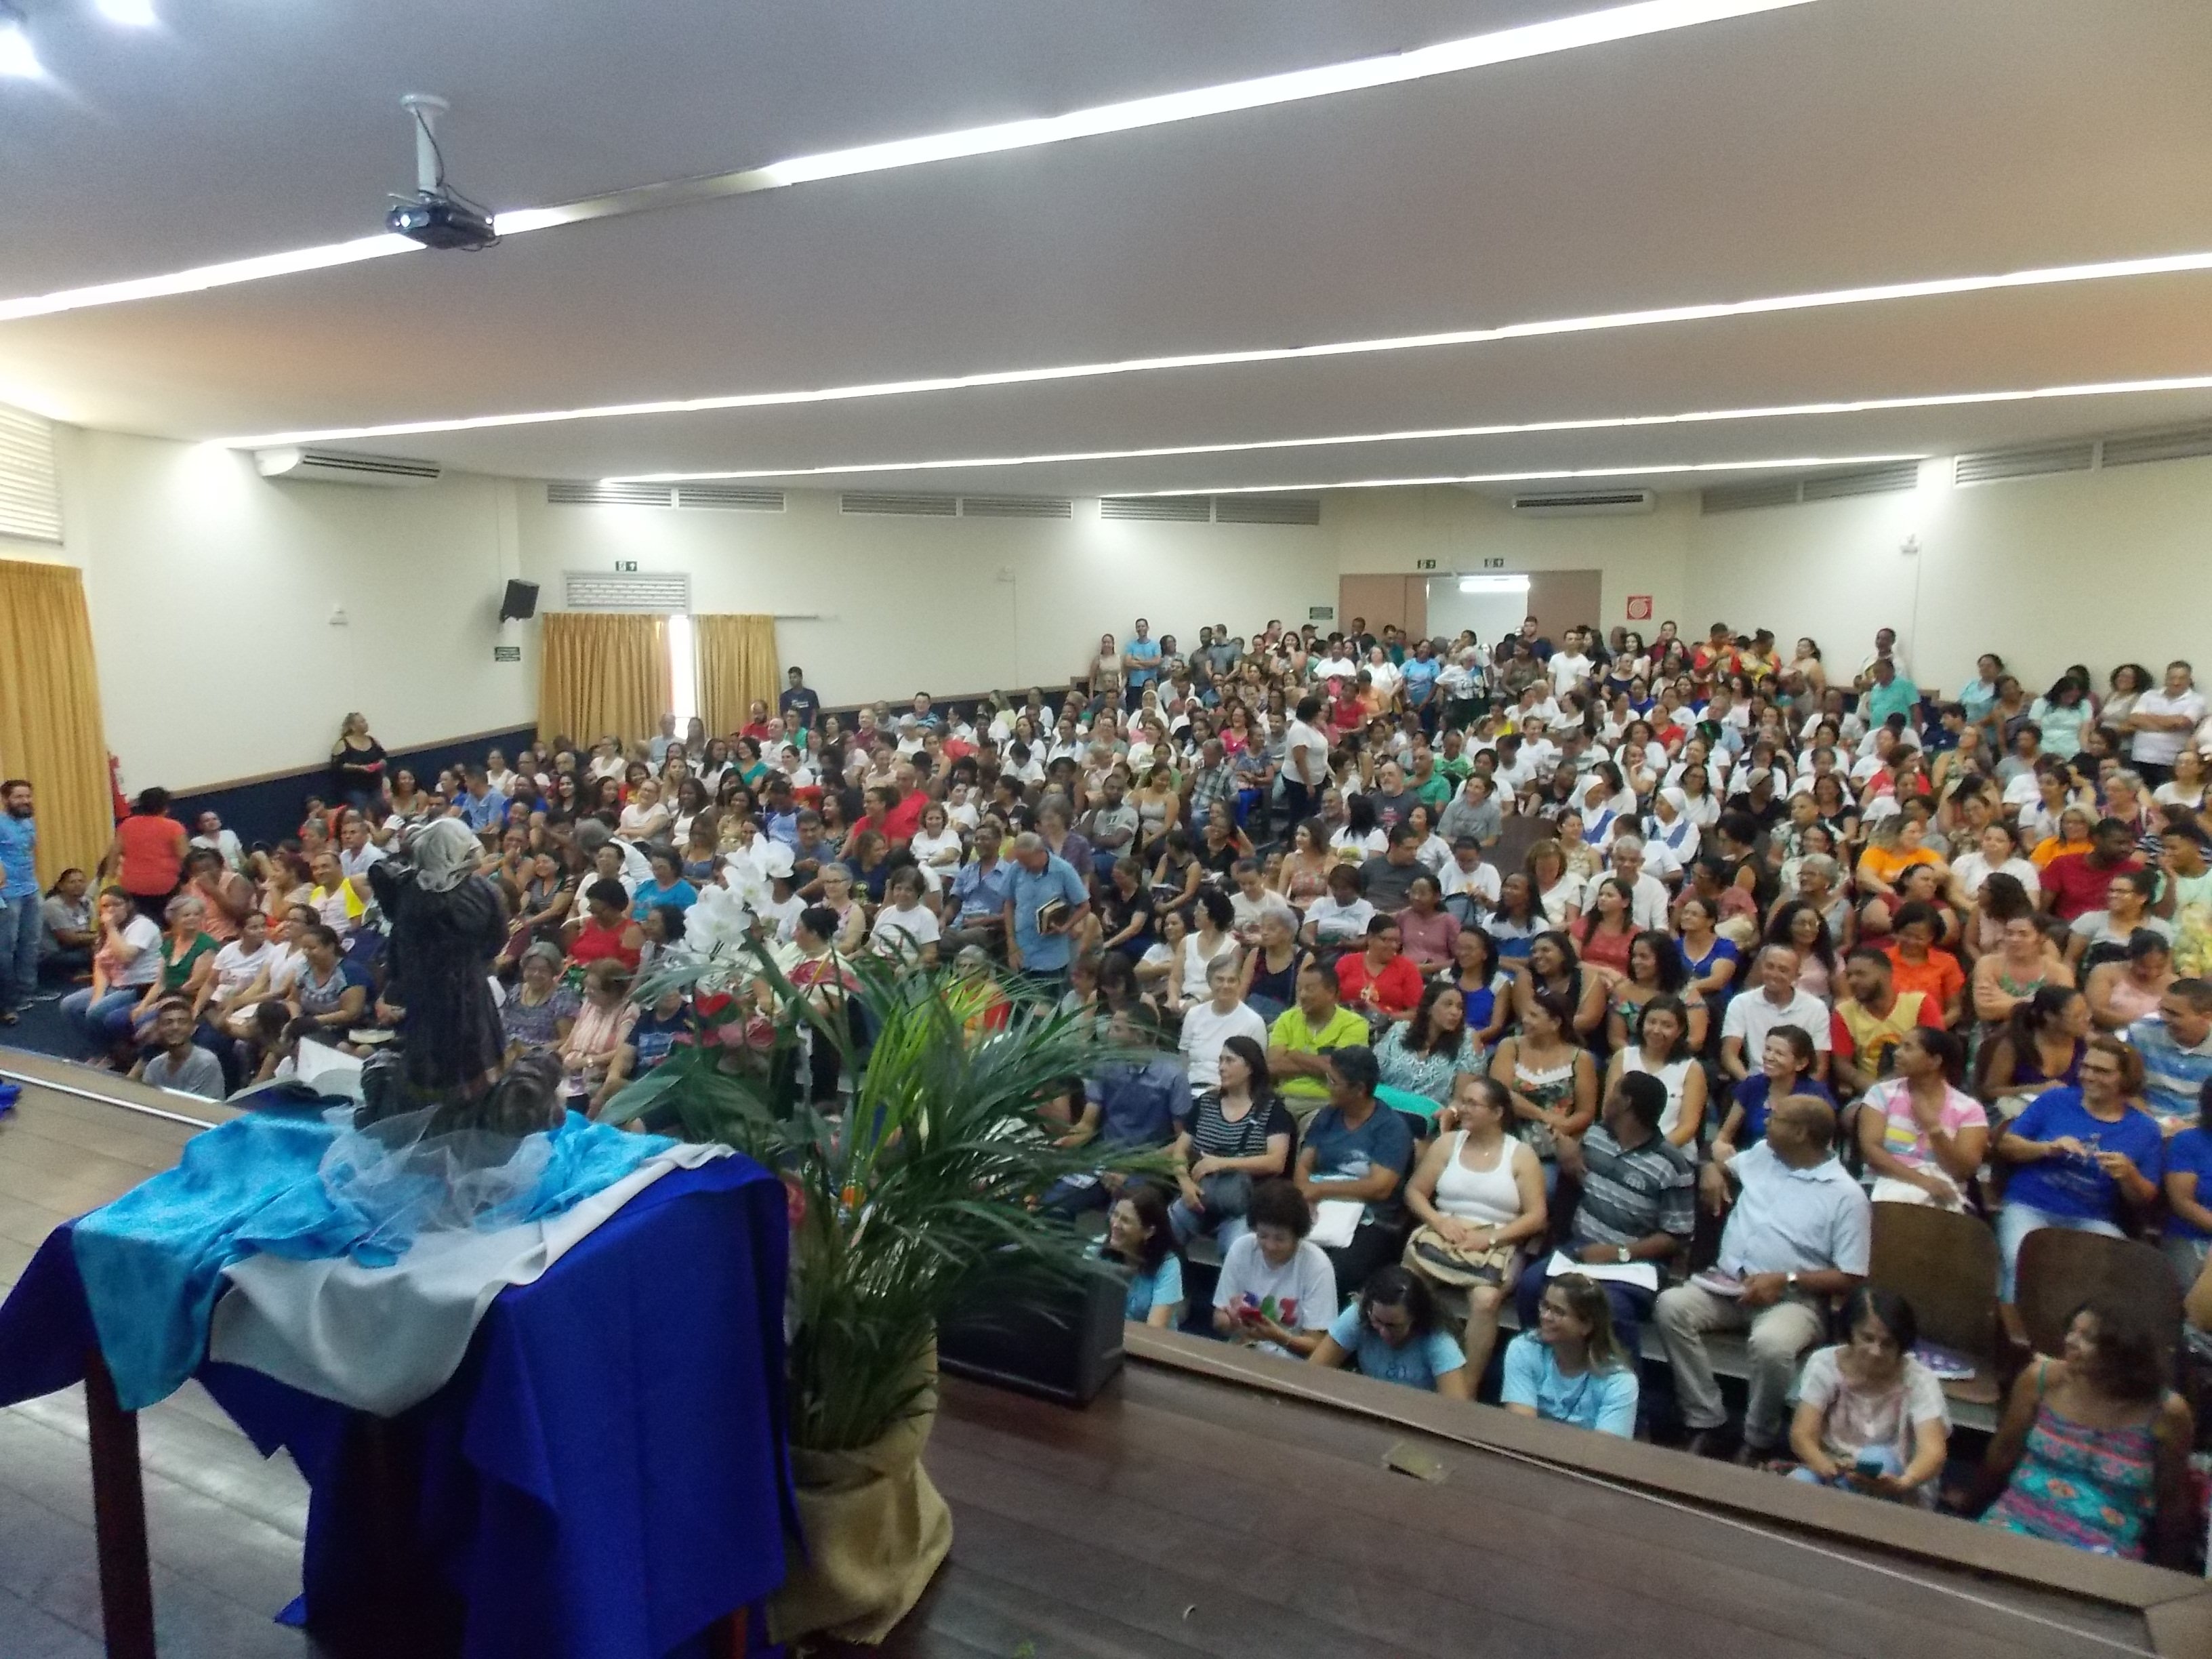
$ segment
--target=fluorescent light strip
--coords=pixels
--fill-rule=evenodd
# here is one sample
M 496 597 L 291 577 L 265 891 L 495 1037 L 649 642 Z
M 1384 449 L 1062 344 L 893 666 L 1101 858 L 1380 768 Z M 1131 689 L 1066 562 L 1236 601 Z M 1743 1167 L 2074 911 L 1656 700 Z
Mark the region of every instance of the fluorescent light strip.
M 1495 436 L 1644 428 L 1854 413 L 1954 407 L 2165 392 L 2212 390 L 2212 375 L 2001 391 L 1912 396 L 1678 413 L 1437 428 L 1224 443 L 909 461 L 854 463 L 803 467 L 645 473 L 609 476 L 602 483 L 683 483 L 1030 466 L 1054 464 L 1157 459 Z
M 1005 123 L 789 158 L 764 167 L 637 186 L 555 206 L 511 210 L 494 216 L 500 236 L 852 176 L 1066 142 L 1433 77 L 1810 3 L 1814 0 L 1642 0 L 1628 4 L 1378 57 L 1100 106 L 1053 117 Z M 167 295 L 345 264 L 414 247 L 404 239 L 380 237 L 0 301 L 0 322 Z M 26 35 L 21 52 L 35 71 Z M 133 10 L 151 0 L 127 0 Z
M 1313 491 L 1514 483 L 1783 470 L 1831 469 L 1924 460 L 1926 456 L 1917 453 L 1785 458 L 1682 464 L 1539 470 L 1484 473 L 1118 492 L 1117 496 L 1173 497 L 1254 494 L 1291 494 Z
M 1286 347 L 1156 356 L 1110 362 L 1012 369 L 825 388 L 769 392 L 256 434 L 213 441 L 235 448 L 394 437 L 592 420 L 787 406 L 1024 385 L 1171 370 L 1229 367 L 1434 349 L 1984 292 L 2212 270 L 2212 250 L 1970 276 L 1939 278 L 1735 301 L 1713 302 L 1407 336 Z

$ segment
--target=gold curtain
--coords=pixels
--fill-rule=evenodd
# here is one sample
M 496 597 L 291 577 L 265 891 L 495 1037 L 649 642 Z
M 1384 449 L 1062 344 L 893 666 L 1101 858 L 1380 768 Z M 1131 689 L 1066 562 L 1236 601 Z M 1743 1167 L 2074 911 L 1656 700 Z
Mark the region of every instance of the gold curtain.
M 750 704 L 757 700 L 764 702 L 772 713 L 776 708 L 781 683 L 774 618 L 765 615 L 703 615 L 694 618 L 700 683 L 699 709 L 709 734 L 726 735 L 738 732 L 748 722 Z
M 93 643 L 80 571 L 68 565 L 0 561 L 0 778 L 24 777 L 33 782 L 39 834 L 37 871 L 41 884 L 50 886 L 64 867 L 93 869 L 112 838 L 112 801 Z
M 617 735 L 626 744 L 650 737 L 673 706 L 667 618 L 656 615 L 552 611 L 543 617 L 538 733 L 542 742 L 566 735 L 583 750 L 603 735 Z

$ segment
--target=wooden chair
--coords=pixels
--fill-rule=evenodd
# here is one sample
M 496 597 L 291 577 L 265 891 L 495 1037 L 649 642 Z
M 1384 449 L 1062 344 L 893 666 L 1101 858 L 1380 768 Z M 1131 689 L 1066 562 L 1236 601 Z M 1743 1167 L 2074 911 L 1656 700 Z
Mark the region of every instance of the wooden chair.
M 2173 1273 L 2159 1249 L 2139 1241 L 2057 1228 L 2043 1228 L 2024 1239 L 2018 1261 L 2015 1308 L 2020 1332 L 2034 1352 L 2052 1356 L 2061 1352 L 2066 1325 L 2075 1310 L 2092 1297 L 2112 1299 L 2144 1313 L 2160 1332 L 2169 1369 L 2175 1364 L 2181 1346 L 2182 1297 Z
M 1943 1383 L 1947 1396 L 1960 1401 L 1993 1407 L 2002 1397 L 2003 1366 L 1997 1296 L 2000 1257 L 1994 1235 L 1986 1224 L 1971 1214 L 1909 1203 L 1882 1202 L 1873 1205 L 1869 1283 L 1902 1296 L 1911 1304 L 1922 1337 L 1973 1362 L 1972 1376 Z

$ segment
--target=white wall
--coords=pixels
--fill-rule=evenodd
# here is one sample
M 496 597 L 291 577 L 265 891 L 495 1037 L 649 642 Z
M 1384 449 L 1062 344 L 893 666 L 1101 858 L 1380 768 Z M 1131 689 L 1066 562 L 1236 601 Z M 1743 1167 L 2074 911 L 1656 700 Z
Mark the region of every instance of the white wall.
M 820 615 L 822 620 L 779 622 L 779 651 L 785 665 L 799 665 L 828 703 L 907 698 L 919 689 L 951 696 L 1065 682 L 1085 671 L 1103 632 L 1126 641 L 1138 615 L 1193 647 L 1200 628 L 1219 621 L 1248 635 L 1272 617 L 1303 620 L 1310 605 L 1334 604 L 1338 562 L 1327 527 L 1136 523 L 1101 520 L 1096 500 L 1077 500 L 1071 520 L 941 519 L 842 514 L 833 492 L 792 491 L 783 514 L 547 505 L 541 486 L 519 486 L 523 574 L 541 583 L 540 608 L 559 608 L 563 571 L 610 572 L 617 560 L 635 560 L 645 570 L 690 572 L 695 611 Z
M 1455 578 L 1431 580 L 1427 585 L 1425 631 L 1431 636 L 1449 640 L 1469 629 L 1481 644 L 1490 645 L 1519 629 L 1528 612 L 1528 593 L 1525 588 L 1500 592 L 1462 592 Z
M 68 559 L 84 568 L 109 745 L 122 760 L 127 787 L 191 788 L 323 763 L 347 710 L 366 711 L 378 738 L 394 750 L 530 722 L 538 685 L 529 629 L 494 623 L 502 583 L 516 571 L 512 485 L 502 480 L 463 477 L 410 490 L 274 483 L 258 477 L 249 457 L 215 448 L 101 433 L 64 431 L 61 448 Z M 499 641 L 526 644 L 522 663 L 494 664 L 491 647 Z
M 1775 629 L 1785 658 L 1798 635 L 1817 638 L 1830 665 L 1854 670 L 1881 625 L 1897 629 L 1921 687 L 1954 692 L 1972 676 L 1977 655 L 1994 649 L 2033 690 L 2042 690 L 2071 664 L 2085 660 L 2100 680 L 2121 659 L 2148 663 L 2155 675 L 2169 657 L 2197 657 L 2212 674 L 2204 628 L 2212 598 L 2212 459 L 2197 459 L 1963 488 L 1951 487 L 1948 460 L 1924 464 L 1920 489 L 1909 492 L 1693 519 L 1684 634 L 1723 618 L 1740 629 L 1761 625 Z M 1917 539 L 1917 555 L 1899 551 L 1907 537 Z
M 1503 501 L 1453 487 L 1349 492 L 1325 498 L 1324 522 L 1337 543 L 1341 571 L 1347 574 L 1420 573 L 1420 560 L 1436 559 L 1435 572 L 1480 573 L 1491 568 L 1485 561 L 1498 557 L 1505 572 L 1596 569 L 1601 573 L 1601 626 L 1631 625 L 1626 605 L 1632 595 L 1651 596 L 1654 621 L 1677 617 L 1686 635 L 1692 626 L 1680 614 L 1686 589 L 1685 566 L 1691 532 L 1697 521 L 1693 500 L 1686 496 L 1662 496 L 1656 513 L 1638 515 L 1541 518 L 1516 514 Z M 1637 623 L 1648 637 L 1653 625 Z

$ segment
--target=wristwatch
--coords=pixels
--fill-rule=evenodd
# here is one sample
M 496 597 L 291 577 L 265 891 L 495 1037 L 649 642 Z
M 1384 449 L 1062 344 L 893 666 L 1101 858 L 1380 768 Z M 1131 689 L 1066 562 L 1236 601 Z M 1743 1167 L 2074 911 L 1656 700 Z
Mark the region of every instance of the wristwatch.
M 1630 1248 L 1625 1245 L 1618 1248 L 1616 1255 L 1617 1261 L 1622 1265 L 1631 1264 L 1632 1259 Z

